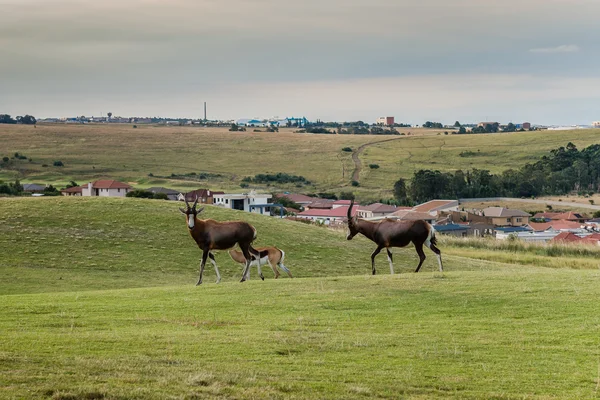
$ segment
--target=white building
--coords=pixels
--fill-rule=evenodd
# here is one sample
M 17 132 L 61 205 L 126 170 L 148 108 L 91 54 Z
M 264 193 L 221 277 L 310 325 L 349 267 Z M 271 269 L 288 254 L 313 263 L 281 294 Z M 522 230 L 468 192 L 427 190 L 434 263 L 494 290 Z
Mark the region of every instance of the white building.
M 600 121 L 594 121 L 592 124 L 593 127 L 596 128 L 600 128 Z
M 133 190 L 131 186 L 125 183 L 113 180 L 98 180 L 100 181 L 91 182 L 87 184 L 82 185 L 82 196 L 86 197 L 96 197 L 94 196 L 103 197 L 125 197 L 127 193 Z
M 254 190 L 249 193 L 233 194 L 214 194 L 213 201 L 213 205 L 249 212 L 258 213 L 264 215 L 270 215 L 271 207 L 271 203 L 268 201 L 272 198 L 272 194 L 257 194 Z

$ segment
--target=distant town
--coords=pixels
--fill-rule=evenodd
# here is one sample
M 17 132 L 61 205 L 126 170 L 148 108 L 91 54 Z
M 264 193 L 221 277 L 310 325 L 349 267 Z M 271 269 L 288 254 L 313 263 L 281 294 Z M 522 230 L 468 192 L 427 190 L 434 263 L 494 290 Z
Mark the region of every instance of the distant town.
M 457 121 L 452 125 L 428 121 L 422 124 L 414 124 L 398 122 L 394 116 L 379 117 L 373 122 L 358 121 L 342 122 L 326 122 L 319 120 L 312 121 L 304 117 L 293 117 L 247 118 L 220 120 L 211 120 L 206 118 L 176 118 L 154 117 L 126 117 L 114 115 L 110 112 L 105 116 L 93 116 L 55 117 L 36 119 L 29 115 L 12 119 L 8 114 L 0 114 L 0 123 L 47 124 L 56 124 L 60 123 L 69 124 L 97 124 L 116 123 L 141 125 L 145 124 L 175 126 L 194 126 L 231 127 L 235 130 L 245 128 L 329 128 L 334 130 L 307 133 L 369 133 L 367 132 L 347 132 L 335 131 L 335 129 L 350 126 L 356 126 L 398 128 L 424 128 L 457 130 L 461 133 L 489 133 L 522 131 L 546 129 L 551 130 L 563 130 L 600 128 L 600 121 L 594 121 L 589 124 L 565 125 L 555 125 L 533 124 L 529 122 L 512 122 L 484 121 L 473 123 L 461 123 Z

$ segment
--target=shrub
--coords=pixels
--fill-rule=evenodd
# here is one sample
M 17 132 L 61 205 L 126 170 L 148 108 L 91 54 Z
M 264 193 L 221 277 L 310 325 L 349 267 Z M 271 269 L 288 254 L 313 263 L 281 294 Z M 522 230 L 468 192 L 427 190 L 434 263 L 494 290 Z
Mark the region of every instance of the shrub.
M 142 198 L 147 198 L 151 199 L 154 198 L 154 193 L 150 192 L 151 191 L 141 190 L 137 189 L 127 193 L 125 197 Z
M 447 130 L 446 132 L 445 130 L 444 135 L 448 135 L 449 134 Z
M 374 169 L 378 169 L 381 167 L 377 164 L 369 164 L 369 168 Z
M 592 205 L 594 205 L 594 200 L 593 199 L 589 199 L 589 203 Z
M 593 218 L 600 218 L 600 209 L 599 211 L 595 211 L 593 214 Z
M 355 200 L 355 196 L 353 192 L 341 192 L 339 198 L 339 199 L 344 200 Z
M 360 183 L 357 181 L 353 180 L 352 182 L 352 186 L 356 187 L 360 186 Z
M 48 164 L 42 164 L 42 167 L 48 167 Z
M 8 163 L 10 159 L 10 158 L 6 156 L 5 157 L 4 156 L 2 160 L 4 163 Z
M 352 148 L 348 147 L 345 147 L 341 150 L 344 152 L 351 152 L 353 151 Z
M 164 200 L 168 200 L 168 195 L 165 193 L 155 193 L 153 197 L 155 199 Z
M 248 188 L 249 186 L 249 184 L 245 182 L 241 182 L 243 183 L 240 183 L 240 187 L 243 188 Z
M 64 165 L 64 163 L 62 161 L 58 160 L 59 161 L 54 161 L 53 166 L 58 167 L 63 167 Z
M 133 125 L 133 128 L 137 128 L 137 125 Z
M 152 173 L 148 173 L 148 177 L 152 177 L 155 175 Z

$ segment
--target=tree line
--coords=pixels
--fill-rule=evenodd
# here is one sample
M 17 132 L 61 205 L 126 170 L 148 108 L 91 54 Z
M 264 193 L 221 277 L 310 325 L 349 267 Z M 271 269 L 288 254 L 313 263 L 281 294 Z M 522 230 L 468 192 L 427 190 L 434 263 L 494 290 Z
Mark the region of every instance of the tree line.
M 15 120 L 8 114 L 0 114 L 0 124 L 22 124 L 33 125 L 37 123 L 36 118 L 30 115 L 21 116 L 17 116 Z
M 545 195 L 562 195 L 575 192 L 581 195 L 600 192 L 600 144 L 594 144 L 579 151 L 573 143 L 569 142 L 567 146 L 552 150 L 536 162 L 526 164 L 518 169 L 509 169 L 499 174 L 492 174 L 489 170 L 475 169 L 465 171 L 443 172 L 436 170 L 420 170 L 415 172 L 410 180 L 400 179 L 394 184 L 394 197 L 400 204 L 411 204 L 423 202 L 438 198 L 456 199 L 461 198 L 494 197 L 535 197 Z

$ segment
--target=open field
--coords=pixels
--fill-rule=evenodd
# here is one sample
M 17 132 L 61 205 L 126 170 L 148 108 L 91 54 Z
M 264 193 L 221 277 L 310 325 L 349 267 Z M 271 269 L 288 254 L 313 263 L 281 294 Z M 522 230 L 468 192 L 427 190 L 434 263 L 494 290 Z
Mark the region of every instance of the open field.
M 304 187 L 255 185 L 262 190 L 284 189 L 304 192 L 353 190 L 366 199 L 390 198 L 392 185 L 400 177 L 410 178 L 415 170 L 426 168 L 445 171 L 474 168 L 488 169 L 496 173 L 508 168 L 517 168 L 527 162 L 534 161 L 549 150 L 566 145 L 570 140 L 581 148 L 600 141 L 600 130 L 548 131 L 482 135 L 446 135 L 434 130 L 411 129 L 411 136 L 399 136 L 397 140 L 385 141 L 396 137 L 361 135 L 319 135 L 294 133 L 292 129 L 284 129 L 279 133 L 229 132 L 224 128 L 138 126 L 136 130 L 130 125 L 60 125 L 23 126 L 0 125 L 0 157 L 18 152 L 32 158 L 33 162 L 20 161 L 0 171 L 0 178 L 11 179 L 18 177 L 27 182 L 64 184 L 73 179 L 79 183 L 101 178 L 121 179 L 141 187 L 160 185 L 183 189 L 201 187 L 230 190 L 238 189 L 242 178 L 260 173 L 282 172 L 303 176 L 314 184 Z M 363 167 L 359 175 L 361 186 L 357 188 L 350 185 L 355 166 L 351 153 L 341 151 L 345 146 L 356 150 L 365 145 L 363 151 L 358 155 Z M 206 180 L 195 181 L 171 179 L 171 174 L 191 173 L 209 173 Z M 65 167 L 52 167 L 55 160 L 63 160 Z M 476 155 L 460 157 L 462 151 L 472 151 Z M 380 169 L 369 169 L 368 164 L 378 164 Z
M 258 228 L 257 244 L 278 245 L 287 252 L 286 264 L 298 278 L 273 280 L 271 272 L 265 269 L 266 279 L 237 283 L 242 271 L 223 251 L 217 256 L 224 282 L 215 286 L 213 269 L 208 265 L 203 286 L 195 287 L 199 254 L 174 203 L 155 200 L 91 198 L 19 198 L 0 201 L 0 398 L 106 399 L 283 398 L 488 398 L 575 399 L 600 397 L 600 315 L 597 303 L 600 291 L 599 249 L 551 251 L 440 239 L 446 270 L 443 274 L 435 272 L 437 264 L 430 251 L 421 273 L 410 273 L 418 260 L 412 248 L 394 250 L 397 275 L 390 276 L 385 256 L 377 257 L 379 276 L 370 276 L 369 256 L 374 246 L 362 237 L 346 242 L 343 232 L 207 206 L 206 215 L 219 220 L 243 218 Z
M 571 211 L 580 212 L 591 216 L 595 211 L 584 207 L 586 204 L 580 200 L 576 202 L 583 204 L 581 207 L 561 205 L 551 205 L 552 210 L 547 208 L 548 203 L 535 203 L 517 200 L 511 201 L 493 200 L 495 201 L 467 201 L 459 203 L 461 208 L 470 209 L 482 209 L 488 207 L 504 207 L 513 209 L 517 209 L 531 213 L 536 212 L 552 212 Z M 556 197 L 557 202 L 559 198 L 566 202 L 575 200 L 576 197 L 572 196 L 568 198 L 564 196 L 562 197 Z M 543 200 L 546 198 L 538 198 L 538 200 Z M 582 196 L 581 199 L 585 199 Z

